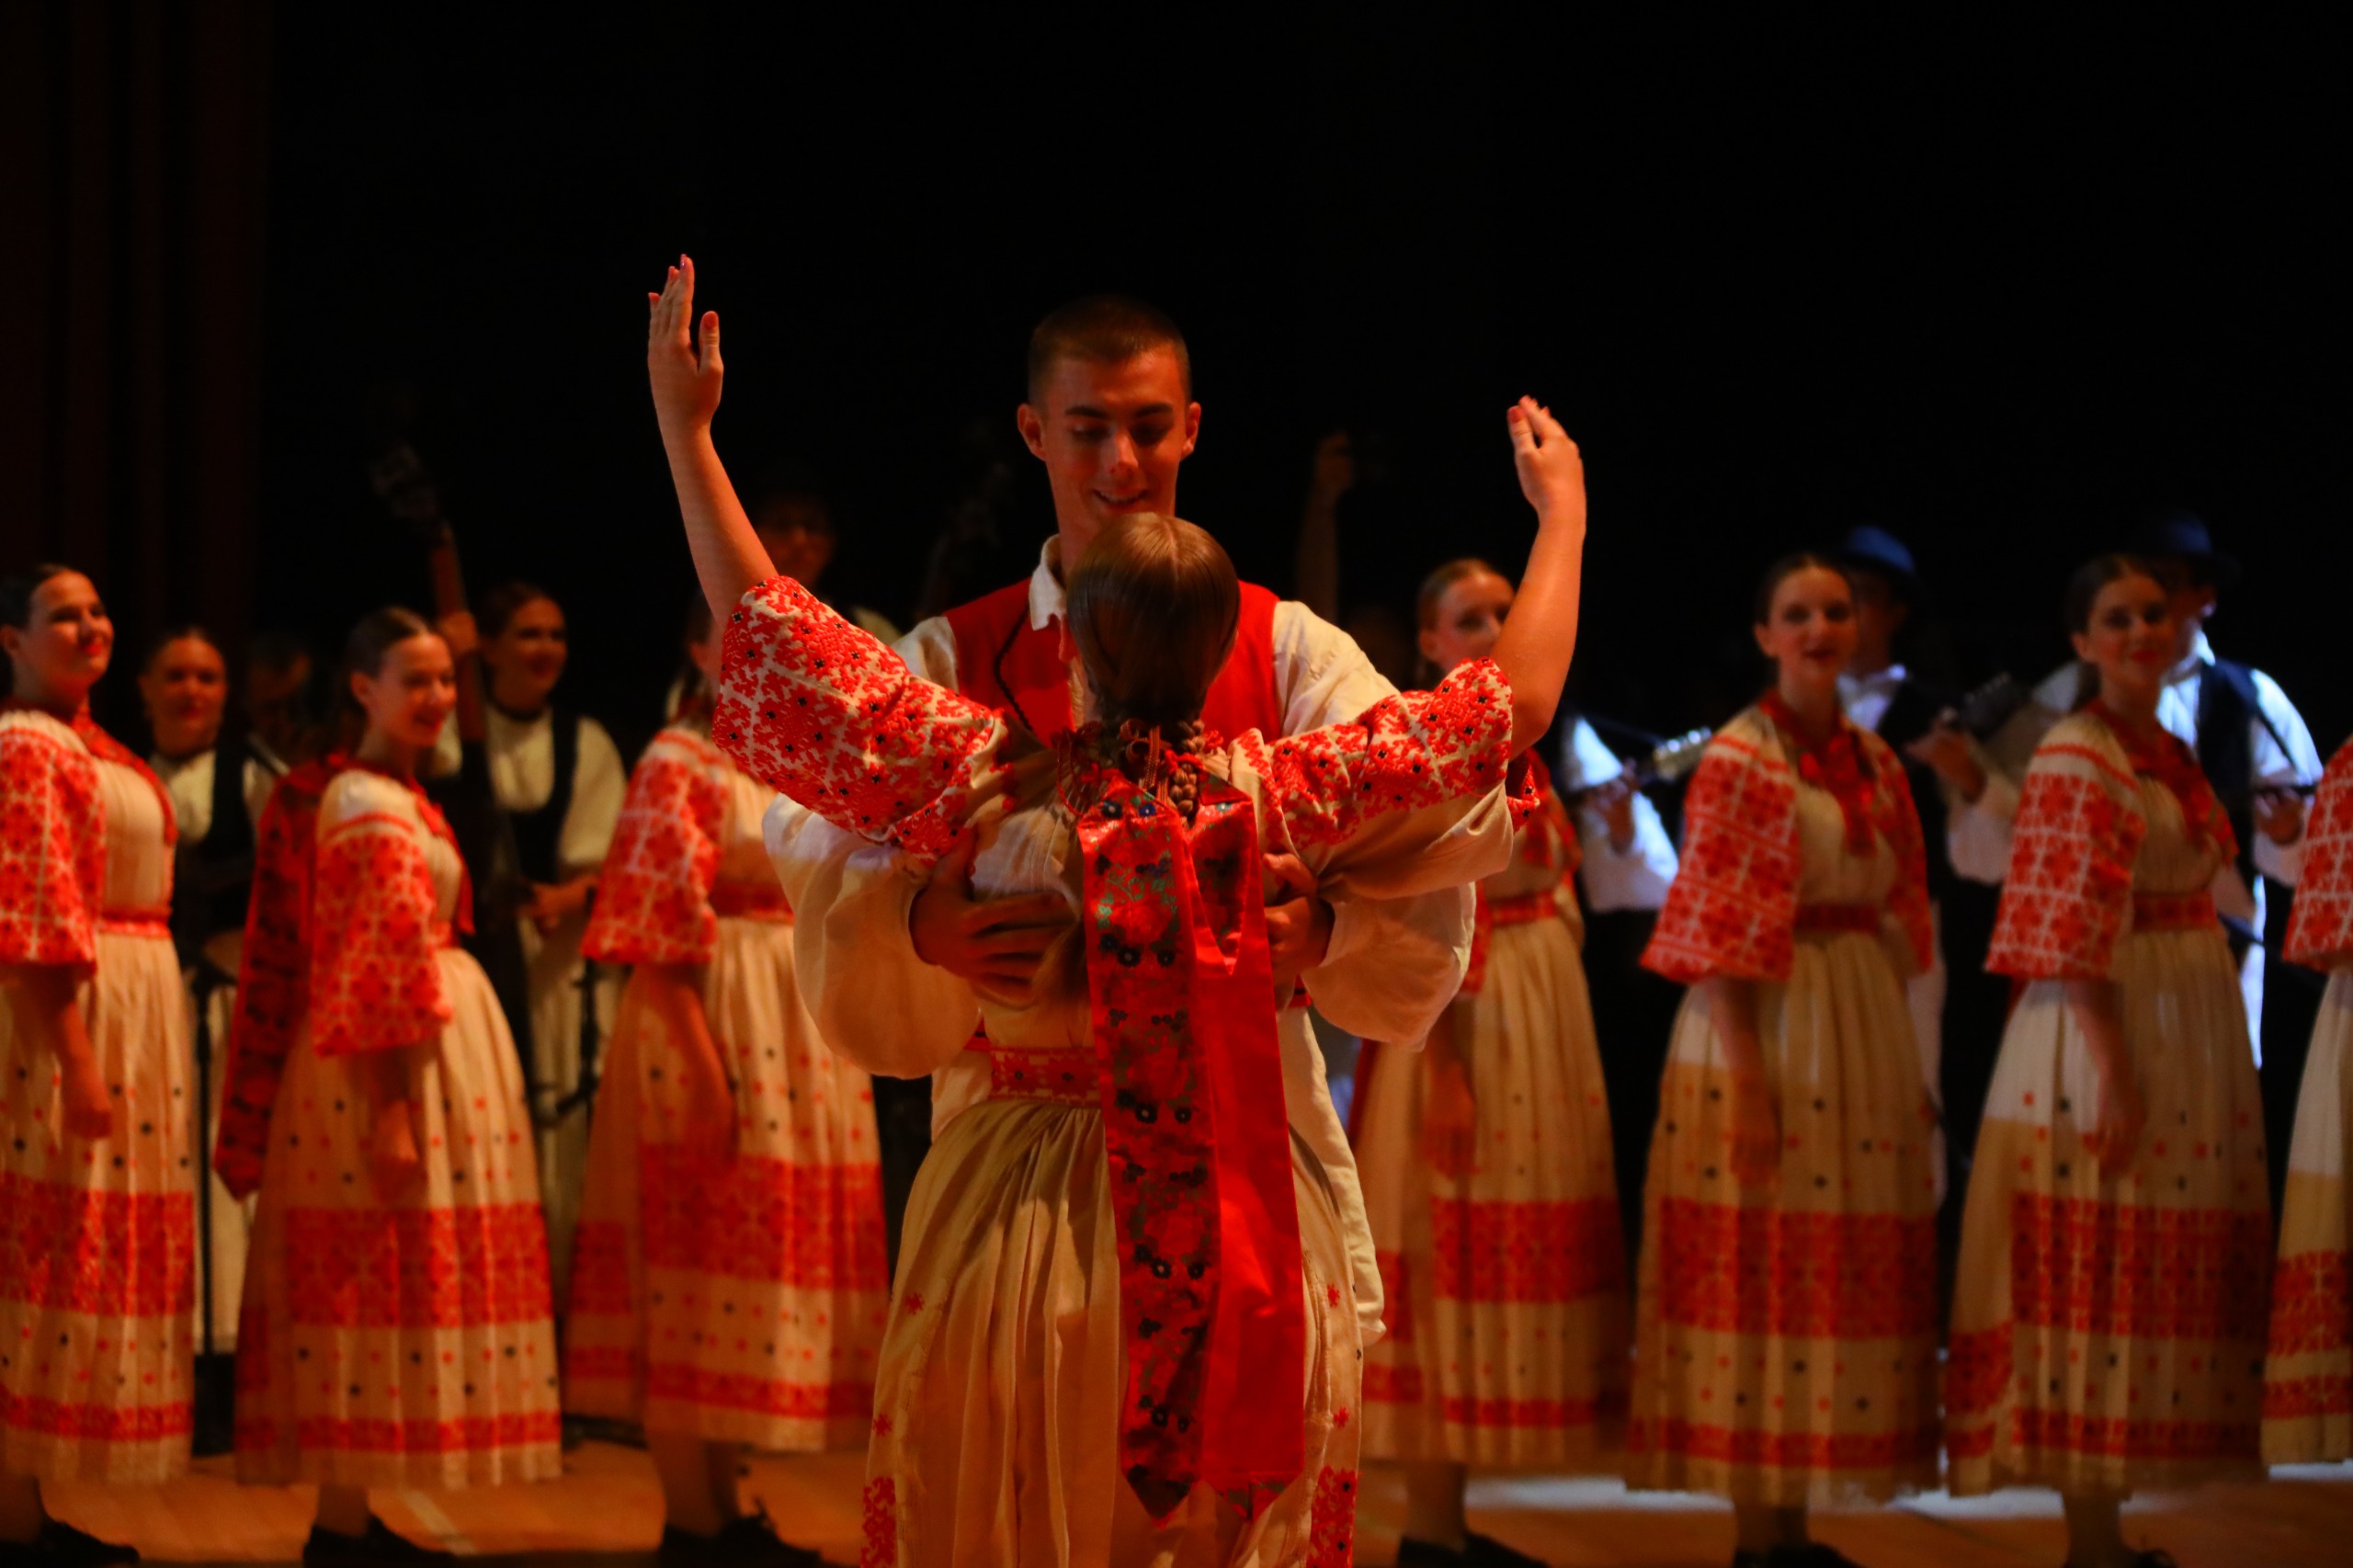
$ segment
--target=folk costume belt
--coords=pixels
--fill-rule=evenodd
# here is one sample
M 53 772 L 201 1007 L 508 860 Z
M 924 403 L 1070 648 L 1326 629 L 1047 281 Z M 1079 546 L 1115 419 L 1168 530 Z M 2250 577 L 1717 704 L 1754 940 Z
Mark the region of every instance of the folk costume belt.
M 713 912 L 722 918 L 735 918 L 781 924 L 792 921 L 791 905 L 780 884 L 737 881 L 714 883 L 709 896 Z
M 170 939 L 169 925 L 170 910 L 168 905 L 128 906 L 106 909 L 100 915 L 97 923 L 97 929 L 105 934 Z
M 1477 892 L 1471 953 L 1458 995 L 1475 995 L 1483 990 L 1487 969 L 1489 940 L 1492 931 L 1498 927 L 1537 925 L 1548 920 L 1565 919 L 1553 891 L 1491 899 L 1482 887 Z
M 1795 932 L 1800 935 L 1855 935 L 1876 936 L 1881 928 L 1882 916 L 1879 905 L 1864 903 L 1825 903 L 1799 905 L 1795 920 Z
M 2191 931 L 2221 928 L 2217 907 L 2211 891 L 2201 889 L 2191 892 L 2174 894 L 2135 892 L 2132 897 L 2134 932 Z

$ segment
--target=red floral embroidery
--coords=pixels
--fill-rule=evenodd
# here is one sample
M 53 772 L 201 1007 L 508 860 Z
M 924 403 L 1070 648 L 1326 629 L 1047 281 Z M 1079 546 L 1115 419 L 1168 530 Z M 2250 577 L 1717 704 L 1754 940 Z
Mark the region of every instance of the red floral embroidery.
M 2145 1340 L 2172 1338 L 2262 1345 L 2267 1335 L 2272 1256 L 2268 1215 L 2262 1211 L 2154 1208 L 2020 1192 L 2012 1200 L 2011 1314 L 2013 1322 Z
M 1916 1464 L 1934 1464 L 1942 1431 L 1935 1422 L 1897 1432 L 1839 1433 L 1737 1428 L 1680 1418 L 1638 1418 L 1629 1426 L 1625 1440 L 1629 1453 L 1666 1452 L 1725 1463 L 1821 1471 L 1845 1470 L 1879 1471 Z
M 256 829 L 255 875 L 245 926 L 214 1167 L 230 1191 L 240 1198 L 257 1192 L 261 1183 L 271 1113 L 285 1065 L 308 1011 L 311 890 L 315 866 L 319 804 L 327 787 L 347 764 L 338 754 L 297 766 L 274 788 Z
M 153 1317 L 188 1311 L 194 1302 L 194 1199 L 188 1192 L 146 1194 L 97 1190 L 46 1183 L 11 1173 L 0 1173 L 0 1298 L 43 1308 L 111 1317 Z
M 896 1524 L 895 1484 L 890 1476 L 870 1479 L 863 1492 L 864 1538 L 860 1568 L 897 1568 L 899 1557 Z
M 865 1379 L 811 1383 L 743 1374 L 720 1373 L 689 1364 L 654 1362 L 647 1368 L 647 1396 L 705 1407 L 739 1410 L 766 1415 L 815 1420 L 863 1416 L 871 1410 L 874 1386 Z
M 2091 1415 L 2065 1410 L 2027 1406 L 2017 1410 L 2012 1416 L 2014 1439 L 2019 1446 L 2134 1460 L 2189 1461 L 2234 1456 L 2255 1460 L 2259 1453 L 2259 1421 L 2174 1420 L 2156 1417 L 2117 1418 Z
M 104 903 L 106 833 L 95 761 L 66 727 L 41 714 L 0 710 L 0 964 L 68 965 L 86 974 L 96 962 L 96 919 Z
M 595 907 L 583 945 L 588 957 L 608 963 L 708 963 L 717 949 L 718 918 L 710 903 L 729 792 L 724 757 L 685 730 L 670 729 L 656 736 L 631 775 L 625 802 L 599 880 Z
M 1956 1332 L 1949 1335 L 1945 1389 L 1947 1405 L 1956 1420 L 1967 1415 L 1984 1415 L 2000 1407 L 2015 1375 L 2013 1324 L 2006 1322 L 1992 1329 L 1975 1333 Z
M 722 672 L 712 720 L 713 740 L 739 767 L 836 825 L 875 840 L 889 839 L 919 856 L 943 854 L 960 828 L 973 790 L 972 762 L 1000 731 L 992 710 L 913 675 L 892 650 L 810 596 L 790 578 L 776 578 L 747 593 L 730 618 L 723 642 Z
M 1085 1049 L 1055 1049 L 1040 1051 L 1018 1051 L 984 1048 L 991 1062 L 991 1096 L 1000 1098 L 1026 1098 L 1091 1107 L 1100 1105 L 1099 1070 L 1094 1051 Z
M 1432 1207 L 1436 1295 L 1446 1299 L 1474 1301 L 1566 1302 L 1622 1290 L 1625 1274 L 1620 1211 L 1614 1199 L 1520 1201 L 1433 1199 Z
M 572 1314 L 625 1315 L 632 1312 L 628 1229 L 620 1221 L 584 1221 L 575 1227 L 568 1305 Z
M 2306 828 L 2305 855 L 2293 902 L 2284 951 L 2290 960 L 2325 970 L 2353 960 L 2353 740 L 2348 740 L 2333 756 L 2322 779 Z
M 1510 759 L 1511 696 L 1508 684 L 1492 661 L 1482 659 L 1457 667 L 1432 691 L 1397 694 L 1378 703 L 1352 724 L 1334 725 L 1269 743 L 1246 734 L 1241 743 L 1265 781 L 1267 802 L 1301 847 L 1343 842 L 1367 820 L 1390 812 L 1409 811 L 1482 794 L 1503 782 Z M 1536 809 L 1539 801 L 1530 774 L 1514 805 L 1516 819 Z
M 555 1444 L 561 1440 L 561 1413 L 552 1409 L 443 1420 L 373 1418 L 304 1417 L 297 1425 L 299 1447 L 305 1451 L 336 1450 L 376 1453 L 480 1454 L 500 1448 L 528 1449 Z M 240 1452 L 266 1451 L 278 1447 L 278 1424 L 266 1418 L 239 1419 L 235 1442 Z
M 634 1382 L 638 1375 L 639 1358 L 636 1350 L 626 1346 L 587 1346 L 573 1345 L 567 1347 L 565 1355 L 565 1378 L 572 1382 L 595 1381 Z
M 2312 1352 L 2353 1352 L 2353 1274 L 2346 1250 L 2332 1250 L 2280 1256 L 2274 1275 L 2268 1336 L 2269 1355 L 2275 1358 Z
M 2262 1415 L 2266 1421 L 2290 1420 L 2353 1414 L 2353 1377 L 2337 1374 L 2266 1382 Z
M 2096 744 L 2107 735 L 2104 728 L 2080 719 L 2064 724 L 2040 748 L 2022 790 L 2009 869 L 1987 969 L 2023 979 L 2097 979 L 2108 975 L 2130 905 L 2132 871 L 2147 825 L 2137 805 L 2137 785 L 2112 747 Z
M 1762 1207 L 1743 1208 L 1667 1197 L 1660 1201 L 1657 1231 L 1659 1312 L 1666 1323 L 1704 1330 L 1791 1337 L 1893 1338 L 1934 1335 L 1937 1323 L 1937 1264 L 1934 1217 L 1801 1211 Z
M 888 1290 L 889 1281 L 881 1229 L 875 1219 L 882 1208 L 879 1165 L 803 1165 L 745 1154 L 721 1165 L 694 1150 L 646 1142 L 640 1148 L 640 1206 L 645 1265 L 653 1268 L 673 1268 L 805 1288 Z
M 1686 846 L 1643 962 L 1668 978 L 1690 984 L 1711 975 L 1763 980 L 1786 979 L 1793 960 L 1792 933 L 1802 865 L 1795 833 L 1796 781 L 1783 758 L 1756 744 L 1753 725 L 1737 733 L 1730 726 L 1711 743 L 1686 794 Z
M 546 1320 L 551 1310 L 543 1219 L 537 1204 L 514 1203 L 439 1209 L 290 1209 L 285 1216 L 290 1317 L 295 1324 L 350 1327 L 466 1327 Z
M 420 795 L 392 796 L 382 809 L 368 809 L 373 798 L 400 789 L 399 784 L 354 770 L 337 778 L 322 807 L 323 829 L 314 883 L 310 1017 L 313 1049 L 324 1056 L 409 1046 L 438 1039 L 453 1012 L 440 983 L 439 957 L 449 926 L 438 919 L 438 892 L 420 834 L 449 831 Z
M 184 1443 L 192 1430 L 192 1405 L 185 1401 L 154 1404 L 70 1403 L 44 1397 L 21 1395 L 0 1385 L 0 1426 L 46 1437 L 75 1438 L 116 1444 L 178 1439 Z
M 1325 1466 L 1318 1473 L 1311 1505 L 1310 1535 L 1305 1561 L 1308 1568 L 1347 1568 L 1351 1564 L 1358 1489 L 1358 1472 Z

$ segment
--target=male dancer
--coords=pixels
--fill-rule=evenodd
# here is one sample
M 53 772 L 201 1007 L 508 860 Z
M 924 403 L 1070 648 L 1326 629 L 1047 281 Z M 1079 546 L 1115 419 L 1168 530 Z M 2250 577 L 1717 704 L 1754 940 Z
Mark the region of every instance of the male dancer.
M 1063 624 L 1061 572 L 1112 517 L 1139 511 L 1175 515 L 1176 471 L 1197 443 L 1200 422 L 1184 337 L 1165 314 L 1133 301 L 1106 296 L 1075 301 L 1050 313 L 1031 335 L 1028 397 L 1016 415 L 1025 445 L 1046 466 L 1058 522 L 1030 578 L 921 623 L 898 646 L 917 674 L 1019 714 L 1042 739 L 1082 721 L 1083 688 Z M 768 844 L 796 912 L 798 975 L 821 1036 L 871 1070 L 888 1074 L 893 1062 L 936 1061 L 942 1040 L 969 1037 L 977 1021 L 975 995 L 1025 993 L 1051 940 L 1070 917 L 1052 896 L 975 902 L 964 857 L 950 856 L 926 882 L 902 872 L 893 853 L 852 837 L 780 799 L 767 816 Z M 1396 903 L 1318 894 L 1294 860 L 1268 868 L 1295 896 L 1267 910 L 1278 976 L 1302 980 L 1327 1017 L 1352 1034 L 1419 1040 L 1459 988 L 1468 954 L 1472 898 L 1468 888 Z M 1347 637 L 1301 606 L 1245 584 L 1241 630 L 1203 717 L 1212 728 L 1288 734 L 1352 719 L 1392 691 Z M 1381 1290 L 1352 1157 L 1326 1097 L 1289 1107 L 1293 1131 L 1320 1161 L 1350 1235 L 1357 1311 L 1369 1336 L 1380 1333 Z M 1284 1012 L 1281 1048 L 1323 1068 L 1304 1009 Z

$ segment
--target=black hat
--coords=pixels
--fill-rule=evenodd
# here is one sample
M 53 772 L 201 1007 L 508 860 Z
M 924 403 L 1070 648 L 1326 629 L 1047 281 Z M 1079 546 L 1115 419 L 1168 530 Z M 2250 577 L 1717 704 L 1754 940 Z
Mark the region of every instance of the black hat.
M 2207 524 L 2195 514 L 2181 508 L 2149 516 L 2134 531 L 2130 545 L 2130 552 L 2146 557 L 2170 557 L 2186 562 L 2201 580 L 2218 588 L 2228 588 L 2239 579 L 2242 568 L 2235 559 L 2214 549 Z
M 1885 529 L 1865 524 L 1852 528 L 1826 554 L 1842 564 L 1873 571 L 1887 578 L 1899 596 L 1908 601 L 1918 598 L 1920 587 L 1915 559 L 1908 547 Z

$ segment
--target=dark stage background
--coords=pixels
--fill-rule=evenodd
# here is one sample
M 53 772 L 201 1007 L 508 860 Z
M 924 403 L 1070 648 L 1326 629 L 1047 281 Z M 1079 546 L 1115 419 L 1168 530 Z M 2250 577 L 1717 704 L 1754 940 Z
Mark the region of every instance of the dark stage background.
M 11 312 L 41 351 L 8 373 L 12 399 L 44 415 L 11 434 L 9 550 L 93 562 L 136 635 L 175 614 L 295 627 L 326 649 L 365 608 L 426 593 L 416 551 L 380 519 L 362 481 L 369 407 L 401 388 L 480 585 L 525 574 L 554 590 L 574 624 L 574 694 L 631 741 L 651 729 L 690 582 L 642 375 L 643 292 L 686 248 L 725 321 L 730 381 L 718 437 L 741 483 L 790 461 L 819 476 L 844 524 L 833 588 L 904 619 L 934 533 L 993 460 L 1014 465 L 1005 575 L 1018 575 L 1051 524 L 1043 481 L 1012 439 L 1026 329 L 1063 297 L 1113 287 L 1160 301 L 1188 326 L 1206 417 L 1180 499 L 1258 579 L 1285 587 L 1312 446 L 1330 427 L 1354 431 L 1369 474 L 1344 511 L 1347 599 L 1407 605 L 1427 567 L 1470 550 L 1516 567 L 1526 538 L 1500 415 L 1523 389 L 1548 399 L 1586 447 L 1594 499 L 1586 630 L 1575 682 L 1591 709 L 1666 730 L 1722 718 L 1751 692 L 1745 597 L 1766 559 L 1870 519 L 1910 540 L 1943 612 L 1957 675 L 2040 674 L 2061 655 L 2054 609 L 2063 574 L 2152 505 L 2191 505 L 2251 569 L 2213 627 L 2217 645 L 2279 676 L 2328 751 L 2353 724 L 2342 646 L 2344 492 L 2344 162 L 2318 39 L 2267 34 L 1681 30 L 1636 39 L 1496 6 L 1354 12 L 1315 29 L 1140 17 L 1156 36 L 1033 10 L 945 28 L 912 16 L 855 39 L 791 13 L 232 6 L 239 32 L 133 5 L 25 8 L 17 123 L 46 137 L 22 187 L 43 213 Z M 161 116 L 164 168 L 182 167 L 167 233 L 237 257 L 200 290 L 174 271 L 187 340 L 227 331 L 253 362 L 199 345 L 177 385 L 211 424 L 163 443 L 180 473 L 209 451 L 250 481 L 242 510 L 217 481 L 86 494 L 63 481 L 129 440 L 123 400 L 58 413 L 84 340 L 55 317 L 60 298 L 108 324 L 124 364 L 160 351 L 93 281 L 68 210 L 126 211 L 128 131 Z M 251 239 L 209 200 L 182 147 L 224 115 L 245 117 Z M 119 224 L 107 265 L 135 272 L 145 241 Z

